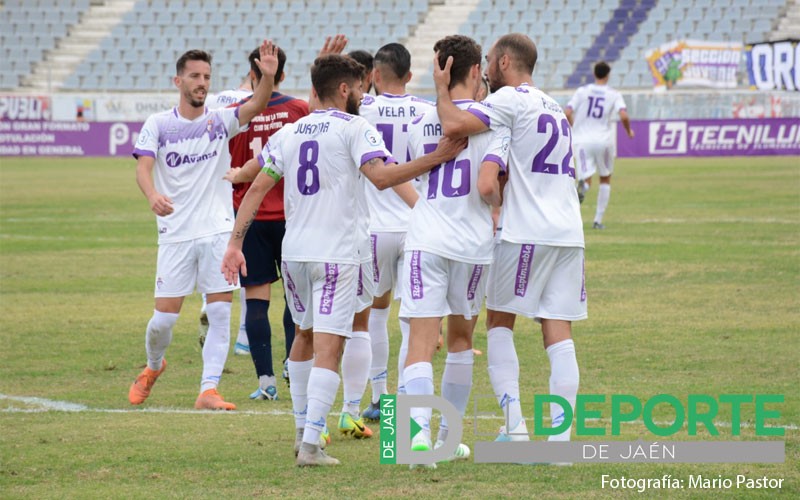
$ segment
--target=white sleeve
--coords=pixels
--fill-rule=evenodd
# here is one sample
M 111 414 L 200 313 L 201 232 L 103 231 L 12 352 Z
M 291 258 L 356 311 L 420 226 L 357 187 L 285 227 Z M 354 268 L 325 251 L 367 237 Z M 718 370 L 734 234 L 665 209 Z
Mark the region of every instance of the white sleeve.
M 282 176 L 284 175 L 284 160 L 281 148 L 280 147 L 283 135 L 281 133 L 283 129 L 281 129 L 270 137 L 267 143 L 257 157 L 257 159 L 262 169 L 267 168 Z
M 496 93 L 491 95 L 483 102 L 471 104 L 466 110 L 480 119 L 488 127 L 494 130 L 500 127 L 513 127 L 515 117 L 518 106 L 513 97 L 518 90 L 509 87 L 505 87 Z
M 581 88 L 579 88 L 573 95 L 570 99 L 567 104 L 567 107 L 572 109 L 573 110 L 577 110 L 578 107 L 580 103 L 581 98 L 580 96 L 581 92 Z
M 358 169 L 370 160 L 377 158 L 383 158 L 386 163 L 394 163 L 398 162 L 391 156 L 391 153 L 387 149 L 380 133 L 372 126 L 364 118 L 354 120 L 349 128 L 354 134 L 350 139 L 350 154 Z
M 615 103 L 614 104 L 616 112 L 618 113 L 618 112 L 626 109 L 626 104 L 621 93 L 617 92 L 616 95 Z
M 411 161 L 425 155 L 422 135 L 423 127 L 420 123 L 425 115 L 424 114 L 414 119 L 411 123 L 408 124 L 408 148 Z
M 507 127 L 500 127 L 494 131 L 488 147 L 482 161 L 486 161 L 493 162 L 498 164 L 502 172 L 507 173 L 507 168 L 510 151 L 511 133 L 511 129 Z
M 220 114 L 224 124 L 228 133 L 229 140 L 239 133 L 246 131 L 249 127 L 249 123 L 242 125 L 239 124 L 239 112 L 240 106 L 236 106 L 234 107 L 230 107 L 222 108 L 217 110 Z
M 151 115 L 145 122 L 142 127 L 138 136 L 136 144 L 133 152 L 133 156 L 138 159 L 141 156 L 147 156 L 156 158 L 159 144 L 159 133 L 155 118 L 155 115 Z

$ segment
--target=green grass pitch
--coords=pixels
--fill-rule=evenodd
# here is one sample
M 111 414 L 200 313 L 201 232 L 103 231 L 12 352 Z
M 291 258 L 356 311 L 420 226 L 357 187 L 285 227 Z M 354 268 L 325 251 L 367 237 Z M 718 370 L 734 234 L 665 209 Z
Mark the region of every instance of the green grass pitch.
M 688 394 L 784 394 L 780 424 L 785 426 L 786 460 L 784 464 L 578 464 L 568 467 L 459 463 L 441 465 L 436 471 L 409 471 L 406 466 L 379 466 L 377 439 L 356 442 L 335 435 L 329 451 L 345 464 L 330 470 L 298 470 L 294 465 L 291 407 L 288 389 L 281 385 L 279 402 L 251 401 L 246 396 L 257 386 L 250 358 L 230 355 L 220 391 L 240 409 L 228 414 L 195 412 L 192 408 L 199 384 L 201 358 L 197 340 L 198 295 L 188 298 L 167 355 L 171 364 L 142 409 L 131 408 L 125 395 L 144 363 L 144 328 L 151 313 L 156 241 L 154 218 L 136 185 L 133 159 L 0 159 L 0 498 L 234 498 L 251 497 L 452 498 L 523 497 L 594 498 L 615 494 L 638 496 L 635 490 L 612 491 L 601 487 L 601 476 L 687 479 L 690 474 L 784 478 L 782 490 L 649 490 L 645 496 L 800 497 L 800 402 L 798 356 L 800 349 L 800 160 L 796 157 L 754 157 L 726 159 L 617 159 L 605 231 L 590 230 L 597 190 L 596 183 L 582 208 L 586 233 L 586 281 L 589 297 L 589 319 L 573 326 L 581 374 L 581 394 L 631 394 L 643 399 L 667 392 L 684 400 Z M 525 414 L 532 417 L 531 396 L 548 392 L 549 367 L 536 324 L 519 319 L 516 330 Z M 719 414 L 721 437 L 689 437 L 685 428 L 673 440 L 756 440 L 751 411 L 745 411 L 742 437 L 730 436 L 730 410 Z M 475 358 L 473 395 L 491 394 L 484 355 Z M 275 361 L 279 361 L 283 348 L 280 298 L 271 305 Z M 622 440 L 661 441 L 638 422 L 623 426 Z M 396 379 L 396 350 L 399 340 L 395 309 L 390 322 L 390 388 Z M 501 419 L 477 419 L 479 433 L 496 433 Z M 475 335 L 476 349 L 487 350 L 483 313 Z M 466 444 L 474 444 L 474 418 L 464 420 Z M 496 411 L 494 402 L 481 398 L 480 411 Z M 444 357 L 440 352 L 435 361 L 436 376 L 440 378 Z M 238 301 L 234 302 L 233 336 L 238 325 Z

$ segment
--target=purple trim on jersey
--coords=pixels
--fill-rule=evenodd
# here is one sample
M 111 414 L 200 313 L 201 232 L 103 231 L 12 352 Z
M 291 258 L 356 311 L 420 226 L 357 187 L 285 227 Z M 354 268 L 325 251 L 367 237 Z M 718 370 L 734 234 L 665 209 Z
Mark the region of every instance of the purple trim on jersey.
M 375 100 L 371 95 L 365 94 L 362 98 L 361 105 L 369 105 L 375 102 Z
M 409 94 L 399 95 L 392 94 L 388 93 L 383 93 L 382 96 L 388 98 L 406 98 L 411 96 Z
M 371 234 L 372 256 L 373 271 L 373 275 L 374 283 L 379 283 L 380 274 L 380 270 L 378 265 L 377 254 L 377 242 L 378 234 Z
M 479 110 L 472 107 L 471 107 L 466 110 L 466 111 L 472 114 L 481 120 L 486 126 L 486 127 L 490 127 L 490 119 L 486 114 Z
M 286 285 L 292 297 L 294 307 L 297 312 L 305 312 L 305 309 L 301 301 L 296 292 L 296 287 L 285 263 L 284 262 L 282 266 L 283 270 L 283 275 L 286 281 Z
M 357 286 L 357 296 L 359 296 L 363 295 L 363 273 L 361 265 L 359 265 L 358 279 Z
M 140 156 L 142 156 L 156 158 L 156 154 L 152 151 L 135 148 L 132 154 L 137 160 Z
M 585 258 L 582 262 L 582 276 L 581 297 L 581 302 L 585 302 L 587 299 L 587 294 L 585 286 Z
M 474 100 L 470 99 L 456 99 L 458 100 L 453 100 L 453 104 L 457 105 L 462 104 L 470 103 L 470 104 L 475 102 Z
M 487 154 L 482 161 L 487 162 L 493 162 L 499 165 L 502 172 L 505 173 L 507 172 L 507 166 L 503 160 L 499 156 L 491 154 Z
M 535 246 L 531 244 L 523 244 L 521 247 L 515 283 L 515 295 L 523 298 L 526 294 L 529 281 Z
M 220 114 L 214 112 L 210 113 L 206 112 L 203 117 L 190 122 L 182 122 L 176 123 L 170 120 L 158 122 L 159 140 L 159 147 L 165 147 L 168 139 L 170 143 L 177 144 L 183 141 L 187 140 L 198 139 L 207 133 L 210 143 L 217 139 L 223 139 L 227 140 L 228 134 L 224 124 L 220 118 Z M 177 107 L 174 110 L 177 118 Z
M 394 157 L 390 156 L 389 156 L 385 158 L 384 163 L 385 165 L 394 164 L 399 164 L 399 163 Z
M 416 124 L 420 122 L 423 118 L 425 116 L 424 113 L 423 114 L 418 116 L 413 119 L 411 123 L 414 124 Z
M 412 253 L 410 263 L 410 282 L 411 298 L 414 300 L 422 299 L 424 295 L 424 287 L 422 277 L 420 262 L 420 251 L 414 250 Z
M 258 161 L 260 166 L 263 167 L 265 166 L 267 162 L 265 160 L 262 154 L 260 154 L 256 157 Z M 273 155 L 269 155 L 270 162 L 271 161 L 274 165 L 275 161 L 275 157 Z
M 353 117 L 354 116 L 347 113 L 339 111 L 334 111 L 330 113 L 330 116 L 337 118 L 339 118 L 349 122 Z
M 474 265 L 473 272 L 469 284 L 468 288 L 467 295 L 468 300 L 473 300 L 475 297 L 476 291 L 482 275 L 484 265 Z
M 374 151 L 366 153 L 362 157 L 359 166 L 363 165 L 369 161 L 375 158 L 383 158 L 385 163 L 391 158 L 391 156 L 387 156 L 385 151 Z
M 435 106 L 435 102 L 422 98 L 414 96 L 411 96 L 412 103 L 413 102 L 419 102 L 428 104 L 432 106 Z
M 339 269 L 338 264 L 333 264 L 325 263 L 325 282 L 322 289 L 322 294 L 319 307 L 319 313 L 325 315 L 330 315 L 332 312 L 335 292 L 339 274 Z

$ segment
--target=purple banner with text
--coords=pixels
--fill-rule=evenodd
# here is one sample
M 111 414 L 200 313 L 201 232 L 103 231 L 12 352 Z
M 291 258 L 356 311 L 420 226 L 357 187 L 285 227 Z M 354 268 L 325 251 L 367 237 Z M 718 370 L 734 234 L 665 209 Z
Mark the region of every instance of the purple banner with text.
M 130 156 L 142 125 L 136 122 L 92 122 L 40 121 L 0 121 L 0 156 Z
M 631 125 L 636 136 L 632 139 L 628 138 L 622 126 L 618 123 L 617 140 L 617 152 L 619 157 L 674 156 L 735 156 L 800 155 L 800 118 L 766 118 L 760 119 L 669 120 L 657 121 L 632 121 Z

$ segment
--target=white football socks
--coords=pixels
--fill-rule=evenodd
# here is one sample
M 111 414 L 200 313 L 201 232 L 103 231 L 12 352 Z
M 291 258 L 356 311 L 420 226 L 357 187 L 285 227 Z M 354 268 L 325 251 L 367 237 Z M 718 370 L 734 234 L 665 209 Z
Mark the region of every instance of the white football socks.
M 487 346 L 488 368 L 491 383 L 497 399 L 504 412 L 506 428 L 509 432 L 515 428 L 522 419 L 519 384 L 519 363 L 514 344 L 512 331 L 508 328 L 496 327 L 489 330 L 487 334 Z
M 609 203 L 611 186 L 609 184 L 601 183 L 598 188 L 598 192 L 596 212 L 594 219 L 594 222 L 598 223 L 602 223 L 602 219 Z
M 372 308 L 370 313 L 368 326 L 372 351 L 372 361 L 369 375 L 371 384 L 372 392 L 371 402 L 376 403 L 380 400 L 380 395 L 387 393 L 387 370 L 389 355 L 388 321 L 390 313 L 390 308 L 382 309 L 378 309 Z
M 406 394 L 404 374 L 408 348 L 410 329 L 410 322 L 408 318 L 399 318 L 399 323 L 401 335 L 401 343 L 398 354 L 398 381 L 397 394 Z
M 342 356 L 341 365 L 344 398 L 342 411 L 350 413 L 355 420 L 359 418 L 361 400 L 365 391 L 371 365 L 372 351 L 368 332 L 353 331 L 350 339 L 346 340 Z
M 290 390 L 296 429 L 302 429 L 305 427 L 308 401 L 308 383 L 313 363 L 313 359 L 305 361 L 296 361 L 288 360 L 287 367 L 291 381 Z
M 453 404 L 463 418 L 468 403 L 472 384 L 472 380 L 474 357 L 472 349 L 460 352 L 448 352 L 444 371 L 441 383 L 441 393 L 443 398 Z M 441 423 L 438 434 L 438 440 L 446 441 L 447 437 L 447 421 L 444 414 L 442 414 Z
M 153 315 L 149 321 L 146 330 L 146 350 L 148 367 L 152 370 L 160 370 L 166 349 L 170 345 L 172 338 L 172 330 L 179 316 L 177 313 L 167 313 L 154 310 Z
M 209 327 L 205 343 L 203 347 L 203 373 L 201 381 L 201 392 L 218 387 L 227 357 L 230 345 L 231 302 L 220 301 L 207 304 L 206 311 L 209 323 Z
M 246 313 L 247 309 L 246 300 L 246 292 L 244 286 L 240 290 L 240 315 L 239 328 L 236 342 L 245 345 L 249 345 L 249 342 L 246 331 Z
M 404 371 L 406 394 L 411 395 L 434 395 L 433 372 L 432 364 L 428 362 L 419 362 L 406 367 Z M 411 407 L 410 416 L 425 430 L 430 433 L 431 408 L 415 408 Z
M 579 372 L 573 340 L 568 339 L 549 346 L 546 350 L 551 364 L 550 389 L 551 394 L 560 396 L 567 400 L 574 411 L 579 384 Z M 551 403 L 550 408 L 551 419 L 553 427 L 560 425 L 564 418 L 564 410 L 560 405 Z M 571 425 L 567 430 L 557 435 L 549 436 L 548 441 L 570 441 Z
M 302 442 L 318 446 L 320 434 L 325 430 L 327 416 L 336 397 L 340 380 L 338 373 L 323 368 L 313 367 L 308 380 L 308 410 Z

